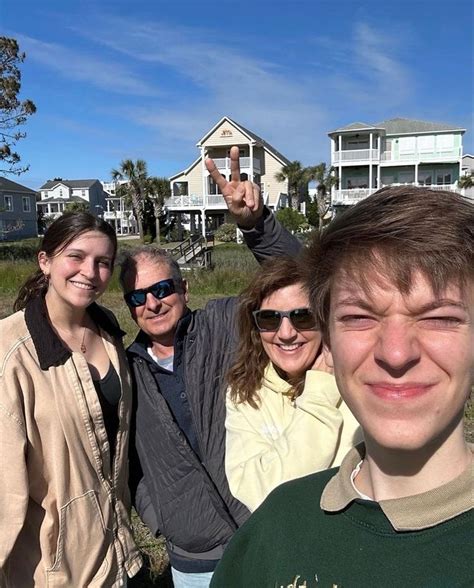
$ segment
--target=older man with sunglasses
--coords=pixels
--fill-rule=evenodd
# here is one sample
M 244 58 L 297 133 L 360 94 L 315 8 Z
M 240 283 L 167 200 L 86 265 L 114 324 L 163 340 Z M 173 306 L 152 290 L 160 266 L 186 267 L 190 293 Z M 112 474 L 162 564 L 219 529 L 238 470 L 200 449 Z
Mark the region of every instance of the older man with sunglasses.
M 224 467 L 225 433 L 225 377 L 236 347 L 235 317 L 237 304 L 235 297 L 210 301 L 203 310 L 190 311 L 187 307 L 188 286 L 175 262 L 165 250 L 144 246 L 128 255 L 122 265 L 120 279 L 131 314 L 141 330 L 128 352 L 136 387 L 135 449 L 131 461 L 131 481 L 138 513 L 154 534 L 160 532 L 166 537 L 175 588 L 208 586 L 212 573 L 233 533 L 249 516 L 247 509 L 230 494 Z M 300 249 L 299 242 L 282 228 L 268 209 L 264 208 L 257 186 L 249 181 L 240 181 L 239 150 L 235 146 L 231 150 L 231 182 L 221 176 L 212 160 L 206 160 L 206 165 L 243 233 L 245 241 L 259 261 L 272 256 L 297 253 Z

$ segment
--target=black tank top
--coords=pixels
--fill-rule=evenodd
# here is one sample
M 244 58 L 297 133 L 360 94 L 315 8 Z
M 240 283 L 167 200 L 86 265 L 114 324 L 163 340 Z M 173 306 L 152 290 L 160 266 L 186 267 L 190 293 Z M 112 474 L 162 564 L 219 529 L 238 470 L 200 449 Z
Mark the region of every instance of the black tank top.
M 119 423 L 119 417 L 117 408 L 121 395 L 121 387 L 119 378 L 111 362 L 108 372 L 101 380 L 93 380 L 94 384 L 102 410 L 105 426 L 110 447 L 111 456 L 111 460 L 113 460 L 115 448 L 115 444 Z

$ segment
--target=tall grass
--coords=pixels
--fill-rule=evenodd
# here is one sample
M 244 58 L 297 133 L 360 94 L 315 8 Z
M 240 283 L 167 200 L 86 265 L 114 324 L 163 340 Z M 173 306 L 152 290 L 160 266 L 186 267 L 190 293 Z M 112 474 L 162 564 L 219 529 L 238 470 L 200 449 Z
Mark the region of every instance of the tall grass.
M 200 295 L 230 295 L 237 294 L 247 283 L 258 266 L 252 255 L 244 245 L 232 244 L 224 244 L 215 247 L 213 251 L 213 270 L 196 269 L 184 273 L 189 282 L 193 293 Z M 16 292 L 29 275 L 37 269 L 35 249 L 17 248 L 16 253 L 20 255 L 15 259 L 12 249 L 0 263 L 0 293 L 7 293 Z M 115 293 L 120 291 L 118 280 L 119 268 L 116 268 L 108 290 Z M 29 254 L 24 258 L 26 250 Z
M 209 299 L 226 296 L 239 294 L 251 279 L 258 266 L 252 255 L 244 245 L 232 244 L 223 244 L 215 247 L 213 251 L 213 270 L 200 269 L 184 272 L 184 277 L 188 280 L 190 299 L 189 305 L 191 309 L 202 308 Z M 12 313 L 13 303 L 21 286 L 25 281 L 37 268 L 36 256 L 32 251 L 27 259 L 7 260 L 0 261 L 0 319 Z M 119 268 L 117 267 L 107 290 L 99 301 L 115 313 L 120 324 L 127 333 L 124 343 L 129 344 L 135 336 L 137 329 L 123 300 L 118 280 Z
M 10 294 L 17 293 L 20 287 L 23 283 L 38 267 L 35 261 L 0 261 L 0 294 Z

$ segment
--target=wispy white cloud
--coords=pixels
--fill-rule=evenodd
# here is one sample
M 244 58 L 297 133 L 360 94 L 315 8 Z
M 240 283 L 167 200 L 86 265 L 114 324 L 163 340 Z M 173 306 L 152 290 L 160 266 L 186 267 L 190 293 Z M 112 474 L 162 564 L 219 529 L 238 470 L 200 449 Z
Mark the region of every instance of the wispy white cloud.
M 375 119 L 392 110 L 405 107 L 416 93 L 417 85 L 409 65 L 405 64 L 399 55 L 401 39 L 391 35 L 387 29 L 376 28 L 365 22 L 356 22 L 351 35 L 346 41 L 339 39 L 336 45 L 326 37 L 320 37 L 315 40 L 316 44 L 326 55 L 330 70 L 326 83 L 328 91 L 342 104 L 350 102 L 352 107 L 358 104 L 358 110 L 371 119 L 366 122 L 376 122 Z M 405 43 L 410 42 L 405 34 Z
M 66 79 L 84 82 L 113 93 L 141 96 L 156 96 L 159 92 L 154 86 L 143 81 L 141 77 L 119 63 L 97 58 L 79 51 L 70 49 L 60 44 L 41 41 L 29 36 L 16 33 L 14 35 L 19 41 L 23 50 L 27 52 L 29 60 L 39 63 L 57 72 Z

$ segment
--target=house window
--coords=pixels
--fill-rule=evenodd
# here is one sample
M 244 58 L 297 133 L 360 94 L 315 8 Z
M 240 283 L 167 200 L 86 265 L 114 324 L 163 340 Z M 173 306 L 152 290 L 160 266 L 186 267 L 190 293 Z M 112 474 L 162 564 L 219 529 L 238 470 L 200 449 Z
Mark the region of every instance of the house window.
M 415 137 L 403 137 L 399 139 L 399 148 L 401 153 L 414 153 L 415 151 Z
M 13 197 L 9 195 L 5 195 L 4 198 L 4 207 L 7 212 L 13 211 Z
M 59 193 L 59 197 L 62 198 L 63 196 L 63 192 L 62 188 L 60 188 Z
M 25 197 L 26 196 L 22 197 L 23 211 L 24 212 L 30 212 L 31 210 L 31 204 L 30 197 L 27 196 Z
M 436 184 L 439 185 L 448 185 L 452 183 L 451 174 L 450 172 L 437 172 L 437 174 L 436 179 L 437 177 Z
M 208 181 L 208 192 L 210 195 L 221 194 L 220 189 L 211 176 L 209 176 Z
M 430 171 L 420 171 L 418 177 L 418 181 L 419 185 L 423 185 L 427 186 L 432 184 L 432 172 Z
M 59 212 L 59 208 L 57 203 L 53 203 L 50 205 L 50 209 L 51 213 L 55 213 Z
M 86 195 L 86 191 L 85 190 L 81 190 L 81 194 L 84 199 Z
M 439 135 L 436 140 L 437 146 L 438 151 L 451 151 L 454 147 L 454 136 L 452 135 Z
M 419 151 L 425 153 L 434 152 L 435 141 L 433 135 L 428 135 L 426 136 L 419 136 L 418 139 L 418 147 Z

